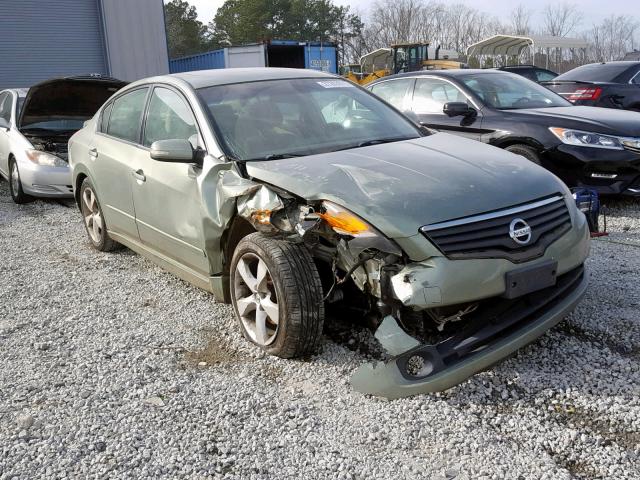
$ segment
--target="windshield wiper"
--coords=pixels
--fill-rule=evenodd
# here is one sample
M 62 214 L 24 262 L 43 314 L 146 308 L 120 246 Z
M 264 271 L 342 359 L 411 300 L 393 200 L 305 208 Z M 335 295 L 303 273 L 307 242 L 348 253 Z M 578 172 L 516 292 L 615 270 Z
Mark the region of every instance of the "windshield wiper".
M 357 144 L 352 145 L 334 150 L 335 151 L 340 151 L 358 148 L 376 145 L 388 143 L 392 143 L 400 141 L 409 140 L 415 138 L 420 138 L 418 137 L 407 137 L 404 136 L 400 137 L 392 137 L 380 139 L 375 139 L 361 142 Z
M 251 161 L 262 161 L 277 160 L 304 156 L 307 154 L 284 153 L 278 154 L 271 154 L 260 157 L 242 160 L 246 162 Z

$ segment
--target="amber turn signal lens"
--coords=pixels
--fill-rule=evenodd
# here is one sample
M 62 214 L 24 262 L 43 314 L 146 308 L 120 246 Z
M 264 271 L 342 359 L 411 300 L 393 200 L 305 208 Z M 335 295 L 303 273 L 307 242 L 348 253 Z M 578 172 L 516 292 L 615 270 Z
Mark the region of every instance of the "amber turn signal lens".
M 328 202 L 324 202 L 325 211 L 319 214 L 320 218 L 321 218 L 338 233 L 347 234 L 355 236 L 371 231 L 369 225 L 350 212 L 334 204 Z

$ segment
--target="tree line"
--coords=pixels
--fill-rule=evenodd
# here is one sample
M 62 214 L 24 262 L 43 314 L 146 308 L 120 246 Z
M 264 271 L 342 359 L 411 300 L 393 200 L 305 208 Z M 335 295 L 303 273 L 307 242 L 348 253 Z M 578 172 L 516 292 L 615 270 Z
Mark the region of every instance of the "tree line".
M 226 0 L 208 25 L 198 19 L 196 8 L 184 0 L 172 0 L 165 5 L 165 14 L 170 57 L 175 58 L 232 45 L 276 39 L 287 39 L 313 41 L 331 41 L 337 43 L 341 64 L 357 62 L 360 56 L 375 49 L 402 42 L 427 42 L 464 54 L 468 46 L 492 35 L 500 33 L 522 35 L 542 34 L 566 37 L 584 38 L 589 45 L 581 61 L 590 62 L 617 60 L 640 46 L 640 22 L 635 18 L 613 14 L 597 24 L 587 25 L 579 6 L 571 3 L 550 3 L 537 12 L 520 4 L 501 19 L 464 4 L 453 4 L 435 0 L 379 0 L 369 6 L 367 12 L 354 12 L 347 6 L 337 6 L 330 0 Z M 534 14 L 542 20 L 534 24 Z

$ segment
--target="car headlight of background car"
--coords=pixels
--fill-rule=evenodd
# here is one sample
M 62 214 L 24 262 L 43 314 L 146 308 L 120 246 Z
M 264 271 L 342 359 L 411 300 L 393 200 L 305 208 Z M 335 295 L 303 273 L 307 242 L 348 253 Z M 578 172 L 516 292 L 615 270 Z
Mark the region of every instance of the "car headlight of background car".
M 640 139 L 629 138 L 613 136 L 577 130 L 554 127 L 548 129 L 560 140 L 565 144 L 597 148 L 620 150 L 627 148 L 636 149 L 640 149 Z
M 64 167 L 68 165 L 65 161 L 58 157 L 43 151 L 32 149 L 26 151 L 26 155 L 29 160 L 34 163 L 40 165 L 45 166 Z

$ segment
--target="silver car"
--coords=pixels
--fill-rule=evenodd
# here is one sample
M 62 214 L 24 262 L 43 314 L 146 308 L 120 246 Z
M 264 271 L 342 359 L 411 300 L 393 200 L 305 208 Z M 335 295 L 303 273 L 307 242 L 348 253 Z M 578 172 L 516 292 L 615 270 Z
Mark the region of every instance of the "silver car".
M 0 92 L 0 174 L 10 181 L 11 196 L 16 203 L 25 203 L 36 197 L 64 198 L 72 196 L 71 172 L 67 162 L 67 142 L 113 93 L 126 84 L 122 81 L 96 76 L 72 77 L 48 80 L 28 89 L 8 89 Z
M 567 187 L 551 173 L 517 155 L 474 141 L 421 129 L 401 113 L 354 83 L 324 73 L 291 69 L 241 68 L 184 73 L 140 80 L 119 91 L 69 142 L 69 156 L 77 202 L 92 246 L 105 252 L 123 244 L 234 307 L 241 333 L 270 354 L 288 358 L 312 353 L 321 341 L 325 311 L 344 320 L 360 314 L 376 327 L 376 337 L 392 358 L 387 363 L 360 366 L 351 380 L 357 390 L 390 398 L 445 389 L 500 360 L 541 335 L 571 311 L 585 292 L 587 280 L 583 265 L 589 250 L 589 230 Z

